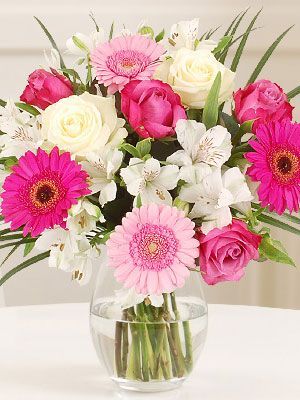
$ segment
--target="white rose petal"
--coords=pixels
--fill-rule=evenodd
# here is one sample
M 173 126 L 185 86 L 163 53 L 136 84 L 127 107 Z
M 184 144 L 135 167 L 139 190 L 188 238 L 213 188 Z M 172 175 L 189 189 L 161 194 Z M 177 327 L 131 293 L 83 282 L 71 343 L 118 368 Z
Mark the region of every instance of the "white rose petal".
M 185 48 L 179 49 L 173 56 L 173 58 L 166 59 L 157 69 L 155 75 L 155 79 L 160 79 L 170 84 L 175 92 L 179 94 L 184 105 L 193 108 L 200 109 L 204 107 L 207 97 L 218 72 L 221 72 L 221 85 L 218 103 L 220 104 L 229 99 L 233 92 L 234 87 L 233 85 L 235 74 L 218 61 L 207 46 L 202 46 L 196 50 Z
M 65 98 L 50 106 L 42 113 L 42 134 L 44 138 L 51 143 L 56 145 L 61 149 L 69 152 L 75 156 L 84 157 L 89 153 L 93 152 L 98 153 L 107 145 L 113 148 L 118 146 L 122 143 L 123 138 L 127 136 L 127 131 L 122 126 L 125 121 L 118 118 L 116 113 L 114 96 L 106 98 L 85 92 L 85 93 L 79 96 L 72 96 Z

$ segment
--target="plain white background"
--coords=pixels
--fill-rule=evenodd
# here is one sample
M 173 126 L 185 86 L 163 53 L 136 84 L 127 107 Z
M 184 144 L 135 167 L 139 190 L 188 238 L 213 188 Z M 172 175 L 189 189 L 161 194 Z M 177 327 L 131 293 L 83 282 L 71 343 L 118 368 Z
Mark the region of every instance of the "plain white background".
M 32 16 L 36 15 L 44 22 L 55 37 L 60 47 L 64 50 L 66 39 L 77 31 L 85 33 L 91 32 L 93 26 L 88 16 L 89 12 L 93 11 L 99 23 L 108 29 L 113 19 L 121 29 L 123 23 L 128 28 L 134 29 L 142 19 L 146 19 L 157 31 L 164 27 L 168 30 L 172 23 L 185 19 L 200 17 L 201 31 L 221 25 L 220 34 L 224 31 L 235 15 L 250 4 L 249 20 L 263 4 L 264 11 L 256 26 L 262 27 L 252 36 L 237 74 L 236 89 L 245 83 L 263 52 L 278 35 L 289 26 L 299 22 L 300 4 L 298 0 L 274 1 L 214 0 L 206 1 L 200 0 L 146 1 L 130 0 L 125 2 L 121 0 L 88 0 L 84 1 L 60 0 L 43 1 L 37 0 L 0 0 L 0 99 L 11 97 L 17 99 L 25 86 L 28 74 L 44 63 L 43 49 L 49 49 L 49 43 Z M 296 308 L 300 308 L 300 271 L 289 267 L 268 262 L 263 264 L 251 263 L 247 269 L 246 277 L 240 282 L 205 288 L 208 302 L 246 304 Z M 45 262 L 31 267 L 21 273 L 5 285 L 4 292 L 6 305 L 84 301 L 88 300 L 92 291 L 93 281 L 88 286 L 81 288 L 71 281 L 69 275 L 62 272 L 48 269 Z M 277 50 L 260 76 L 277 82 L 287 91 L 300 84 L 299 40 L 300 26 L 298 23 Z M 283 241 L 291 255 L 300 267 L 299 238 L 276 230 L 275 235 Z M 23 253 L 19 252 L 3 269 L 3 273 L 21 261 Z M 299 119 L 300 99 L 293 101 L 296 108 L 294 114 L 295 120 Z M 73 59 L 66 57 L 68 65 L 72 65 Z

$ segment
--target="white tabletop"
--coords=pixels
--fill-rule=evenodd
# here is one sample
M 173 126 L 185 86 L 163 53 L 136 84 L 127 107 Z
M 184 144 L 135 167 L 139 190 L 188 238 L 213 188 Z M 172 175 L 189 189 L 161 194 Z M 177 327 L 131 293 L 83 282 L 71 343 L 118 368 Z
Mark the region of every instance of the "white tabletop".
M 64 305 L 32 306 L 0 309 L 0 400 L 47 400 L 132 399 L 161 400 L 165 399 L 206 400 L 300 400 L 300 311 L 237 306 L 209 305 L 209 326 L 207 343 L 194 372 L 179 391 L 153 395 L 149 394 L 135 394 L 117 391 L 115 386 L 107 377 L 97 358 L 90 339 L 87 304 L 62 304 Z

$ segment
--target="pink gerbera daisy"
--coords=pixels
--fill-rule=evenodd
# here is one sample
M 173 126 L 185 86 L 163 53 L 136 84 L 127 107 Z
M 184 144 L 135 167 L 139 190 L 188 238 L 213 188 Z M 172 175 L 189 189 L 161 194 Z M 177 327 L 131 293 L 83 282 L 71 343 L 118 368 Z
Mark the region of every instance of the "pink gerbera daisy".
M 151 78 L 159 62 L 159 59 L 165 51 L 162 45 L 158 44 L 153 40 L 147 37 L 141 35 L 125 36 L 117 37 L 110 41 L 100 45 L 91 53 L 91 62 L 96 71 L 96 75 L 98 82 L 109 88 L 107 93 L 112 94 L 117 91 L 121 91 L 128 82 L 133 79 L 140 80 L 145 80 Z
M 247 173 L 253 180 L 260 182 L 258 194 L 262 207 L 269 206 L 269 210 L 282 214 L 286 208 L 291 212 L 299 210 L 300 190 L 300 124 L 286 120 L 282 122 L 270 123 L 266 125 L 259 125 L 256 132 L 257 140 L 252 140 L 249 143 L 256 152 L 250 152 L 245 155 L 246 159 L 252 163 L 252 166 L 248 168 Z
M 66 152 L 60 155 L 57 147 L 54 147 L 50 154 L 39 148 L 36 155 L 29 150 L 20 159 L 18 164 L 12 168 L 13 172 L 6 178 L 3 187 L 4 191 L 2 194 L 2 213 L 6 222 L 11 222 L 11 229 L 14 230 L 24 225 L 23 233 L 25 237 L 29 232 L 33 238 L 38 235 L 48 228 L 52 228 L 56 225 L 64 226 L 64 222 L 68 214 L 67 212 L 73 204 L 77 204 L 78 198 L 90 193 L 87 181 L 88 176 L 75 161 L 71 161 L 70 153 Z
M 123 283 L 126 288 L 135 288 L 136 292 L 148 295 L 154 294 L 169 293 L 175 289 L 183 286 L 186 278 L 189 274 L 189 267 L 195 267 L 195 259 L 198 255 L 199 242 L 194 238 L 194 224 L 190 219 L 185 217 L 183 212 L 173 207 L 151 203 L 140 208 L 135 208 L 124 217 L 121 226 L 117 226 L 107 243 L 109 261 L 109 265 L 115 269 L 115 276 L 118 281 Z

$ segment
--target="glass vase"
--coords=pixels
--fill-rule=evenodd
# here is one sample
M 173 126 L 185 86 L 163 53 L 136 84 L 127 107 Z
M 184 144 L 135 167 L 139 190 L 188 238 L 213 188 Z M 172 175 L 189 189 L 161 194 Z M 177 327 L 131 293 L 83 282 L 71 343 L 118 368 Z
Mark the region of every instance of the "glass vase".
M 174 389 L 180 386 L 192 371 L 198 359 L 206 339 L 207 321 L 207 306 L 202 291 L 200 274 L 192 271 L 184 287 L 161 297 L 160 304 L 151 303 L 151 297 L 145 299 L 138 304 L 123 307 L 120 300 L 120 284 L 115 280 L 112 269 L 102 262 L 100 266 L 96 285 L 90 308 L 90 327 L 94 345 L 98 356 L 101 362 L 105 367 L 110 377 L 120 388 L 125 389 L 146 392 L 156 392 Z

